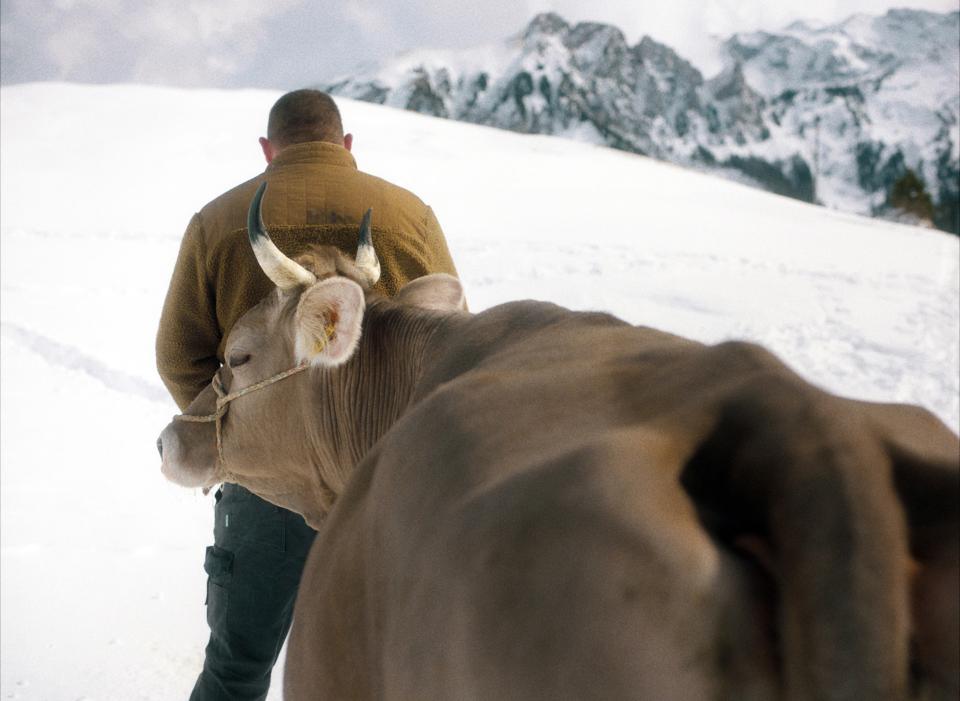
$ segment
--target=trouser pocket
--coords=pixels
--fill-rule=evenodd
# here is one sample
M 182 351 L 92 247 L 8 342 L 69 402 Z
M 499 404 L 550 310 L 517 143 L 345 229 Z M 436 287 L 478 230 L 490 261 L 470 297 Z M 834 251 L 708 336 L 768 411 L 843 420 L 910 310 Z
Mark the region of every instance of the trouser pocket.
M 223 631 L 226 625 L 227 610 L 229 599 L 229 584 L 232 577 L 234 554 L 217 546 L 207 546 L 205 557 L 204 568 L 208 576 L 206 601 L 207 611 L 207 620 L 212 632 Z

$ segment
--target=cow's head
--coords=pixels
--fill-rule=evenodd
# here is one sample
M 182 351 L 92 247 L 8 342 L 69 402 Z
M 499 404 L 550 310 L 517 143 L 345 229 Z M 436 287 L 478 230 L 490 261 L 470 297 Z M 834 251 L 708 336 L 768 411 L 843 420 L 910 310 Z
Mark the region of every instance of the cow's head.
M 224 351 L 225 364 L 192 404 L 163 431 L 158 442 L 162 457 L 162 471 L 170 480 L 187 487 L 209 487 L 223 481 L 240 484 L 273 503 L 301 513 L 315 528 L 346 483 L 357 461 L 389 425 L 389 418 L 377 417 L 376 399 L 403 391 L 389 374 L 372 377 L 389 366 L 381 342 L 372 344 L 377 350 L 362 348 L 363 323 L 368 304 L 394 305 L 370 291 L 380 277 L 380 265 L 371 241 L 369 210 L 361 223 L 357 253 L 353 260 L 330 245 L 314 247 L 296 261 L 285 256 L 267 236 L 259 211 L 266 184 L 262 184 L 252 200 L 248 220 L 250 241 L 259 264 L 277 288 L 240 318 L 228 336 Z M 453 276 L 438 274 L 417 279 L 400 290 L 395 301 L 416 315 L 464 308 L 463 288 Z M 399 397 L 390 397 L 386 403 L 396 407 Z

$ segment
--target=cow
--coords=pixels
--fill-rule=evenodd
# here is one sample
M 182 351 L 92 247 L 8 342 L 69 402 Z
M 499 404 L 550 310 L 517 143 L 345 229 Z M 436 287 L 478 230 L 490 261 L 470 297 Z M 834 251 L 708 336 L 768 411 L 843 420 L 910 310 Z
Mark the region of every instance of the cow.
M 957 698 L 960 687 L 960 441 L 926 409 L 843 399 L 810 384 L 770 352 L 746 341 L 706 345 L 600 313 L 574 312 L 546 302 L 515 301 L 474 314 L 466 312 L 462 287 L 454 277 L 434 274 L 409 283 L 392 300 L 370 292 L 379 265 L 365 226 L 355 258 L 321 246 L 294 262 L 273 246 L 260 217 L 261 187 L 250 205 L 249 234 L 256 257 L 278 288 L 237 323 L 225 346 L 225 363 L 210 386 L 161 433 L 162 472 L 187 488 L 235 482 L 276 504 L 299 512 L 319 533 L 304 570 L 288 647 L 284 688 L 288 699 L 429 699 L 884 700 Z

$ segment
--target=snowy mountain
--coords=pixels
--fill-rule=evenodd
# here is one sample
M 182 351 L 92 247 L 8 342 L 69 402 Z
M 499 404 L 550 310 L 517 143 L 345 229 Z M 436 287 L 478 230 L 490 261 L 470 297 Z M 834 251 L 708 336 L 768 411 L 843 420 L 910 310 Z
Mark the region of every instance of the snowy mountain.
M 911 10 L 892 10 L 880 17 L 857 15 L 837 25 L 813 26 L 799 21 L 777 33 L 760 32 L 733 35 L 723 45 L 727 66 L 710 80 L 675 51 L 647 36 L 631 47 L 617 27 L 595 23 L 569 24 L 554 13 L 538 15 L 522 33 L 501 44 L 459 51 L 416 51 L 321 86 L 335 94 L 438 116 L 523 132 L 566 136 L 720 173 L 777 193 L 855 213 L 916 221 L 928 219 L 939 228 L 960 234 L 960 12 L 941 14 Z M 921 180 L 904 212 L 896 191 L 910 170 Z
M 278 92 L 167 89 L 141 86 L 86 86 L 48 83 L 3 87 L 0 93 L 0 634 L 0 698 L 21 701 L 163 701 L 187 698 L 202 662 L 206 640 L 204 550 L 212 541 L 212 497 L 171 485 L 160 474 L 155 438 L 177 410 L 156 375 L 153 338 L 184 228 L 193 212 L 214 196 L 264 169 L 257 139 Z M 847 397 L 921 404 L 960 430 L 960 239 L 936 231 L 839 213 L 636 155 L 567 140 L 507 132 L 344 99 L 340 105 L 360 168 L 409 188 L 430 203 L 442 224 L 474 312 L 514 299 L 537 298 L 584 310 L 594 309 L 712 344 L 735 337 L 764 343 L 810 381 Z M 278 673 L 268 700 L 282 696 Z

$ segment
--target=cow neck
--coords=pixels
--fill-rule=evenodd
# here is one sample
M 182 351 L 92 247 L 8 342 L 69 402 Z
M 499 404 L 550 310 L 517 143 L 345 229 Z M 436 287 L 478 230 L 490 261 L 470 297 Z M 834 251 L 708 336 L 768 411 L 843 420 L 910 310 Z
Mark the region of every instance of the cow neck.
M 438 315 L 382 300 L 368 308 L 363 345 L 365 367 L 361 379 L 365 386 L 362 394 L 369 398 L 366 408 L 361 406 L 365 440 L 364 452 L 372 446 L 407 410 L 422 375 L 424 358 L 439 319 Z
M 354 467 L 403 414 L 409 406 L 423 372 L 423 362 L 432 337 L 443 317 L 434 313 L 402 306 L 381 298 L 371 303 L 365 313 L 363 334 L 355 357 L 347 365 L 328 372 L 314 387 L 314 406 L 321 407 L 315 418 L 315 425 L 319 430 L 312 432 L 311 449 L 318 464 L 326 467 L 323 480 L 334 493 L 341 491 Z

